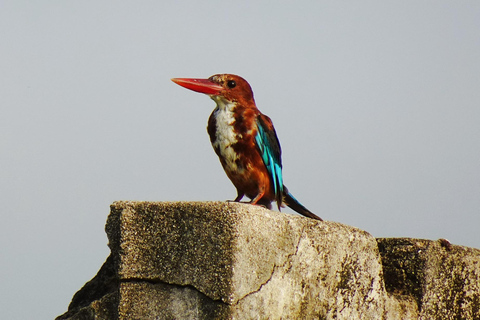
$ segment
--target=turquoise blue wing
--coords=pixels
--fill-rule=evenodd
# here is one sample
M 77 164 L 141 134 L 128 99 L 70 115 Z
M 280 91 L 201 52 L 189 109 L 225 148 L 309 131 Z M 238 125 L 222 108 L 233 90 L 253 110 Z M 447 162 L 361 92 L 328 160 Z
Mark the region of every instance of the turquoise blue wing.
M 256 125 L 257 123 L 257 133 L 255 137 L 255 141 L 261 155 L 270 177 L 274 190 L 278 207 L 280 210 L 283 198 L 283 180 L 282 173 L 281 150 L 280 144 L 271 120 L 267 116 L 260 114 L 257 118 Z

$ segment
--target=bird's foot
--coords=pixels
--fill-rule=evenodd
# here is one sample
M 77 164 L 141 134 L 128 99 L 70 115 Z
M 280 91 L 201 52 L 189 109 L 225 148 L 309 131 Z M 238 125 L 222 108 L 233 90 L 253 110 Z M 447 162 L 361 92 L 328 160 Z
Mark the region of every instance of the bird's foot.
M 271 206 L 265 205 L 267 204 L 256 203 L 258 204 L 253 204 L 253 205 L 265 208 L 266 209 L 271 209 Z
M 251 202 L 249 201 L 242 201 L 234 199 L 235 200 L 226 200 L 226 202 L 230 202 L 243 203 L 247 203 L 247 204 Z
M 266 205 L 268 204 L 260 203 L 252 203 L 252 201 L 248 201 L 232 200 L 226 200 L 226 202 L 231 203 L 235 203 L 250 204 L 250 205 L 262 207 L 267 209 L 271 209 L 271 206 Z

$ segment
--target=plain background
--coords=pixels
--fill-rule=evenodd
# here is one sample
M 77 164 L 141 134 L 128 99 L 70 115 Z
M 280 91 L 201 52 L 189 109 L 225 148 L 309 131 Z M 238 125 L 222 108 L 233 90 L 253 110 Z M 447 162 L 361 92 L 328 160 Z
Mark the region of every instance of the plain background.
M 361 228 L 378 237 L 446 238 L 455 244 L 480 248 L 480 3 L 476 1 L 330 1 L 187 1 L 166 3 L 161 1 L 5 1 L 0 2 L 0 169 L 1 218 L 0 229 L 0 308 L 3 319 L 51 319 L 65 312 L 74 293 L 97 272 L 109 253 L 104 227 L 111 203 L 116 200 L 224 200 L 236 197 L 235 189 L 224 173 L 210 145 L 205 128 L 209 114 L 216 104 L 207 97 L 184 89 L 169 81 L 173 77 L 207 77 L 217 73 L 238 73 L 251 83 L 259 109 L 273 119 L 283 150 L 285 184 L 302 203 L 321 217 Z

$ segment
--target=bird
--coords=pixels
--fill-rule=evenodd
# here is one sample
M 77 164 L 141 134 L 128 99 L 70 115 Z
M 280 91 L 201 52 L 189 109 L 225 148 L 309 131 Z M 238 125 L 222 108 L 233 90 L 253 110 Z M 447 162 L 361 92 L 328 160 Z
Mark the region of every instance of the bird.
M 237 190 L 237 197 L 232 201 L 239 202 L 246 195 L 250 200 L 249 204 L 258 205 L 271 209 L 271 203 L 275 201 L 279 211 L 285 205 L 302 215 L 317 220 L 324 221 L 302 205 L 289 191 L 287 187 L 283 184 L 281 150 L 279 141 L 271 119 L 259 111 L 255 103 L 253 92 L 248 82 L 240 76 L 231 74 L 216 74 L 207 79 L 189 78 L 171 78 L 173 82 L 190 90 L 208 95 L 215 101 L 216 106 L 209 118 L 207 129 L 211 143 L 221 163 L 226 174 Z

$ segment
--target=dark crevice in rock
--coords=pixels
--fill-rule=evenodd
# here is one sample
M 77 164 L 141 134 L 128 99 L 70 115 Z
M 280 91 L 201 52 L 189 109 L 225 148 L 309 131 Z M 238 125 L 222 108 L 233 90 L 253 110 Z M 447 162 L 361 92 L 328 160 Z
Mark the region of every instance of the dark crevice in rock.
M 424 251 L 427 249 L 425 244 L 417 239 L 413 242 L 411 239 L 401 238 L 395 239 L 391 238 L 378 238 L 377 241 L 383 267 L 383 273 L 386 291 L 392 295 L 409 296 L 414 298 L 417 304 L 419 310 L 421 310 L 425 275 L 424 274 L 425 264 Z

